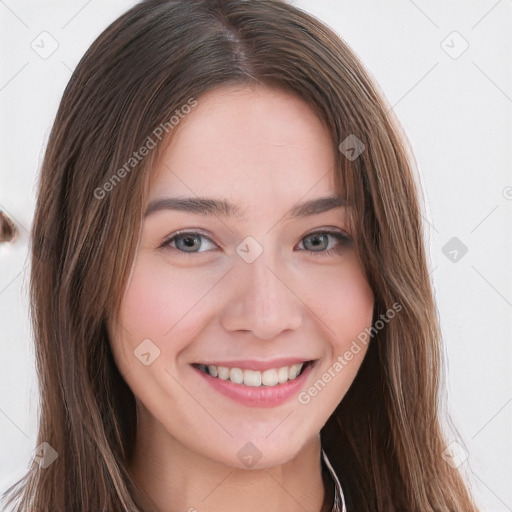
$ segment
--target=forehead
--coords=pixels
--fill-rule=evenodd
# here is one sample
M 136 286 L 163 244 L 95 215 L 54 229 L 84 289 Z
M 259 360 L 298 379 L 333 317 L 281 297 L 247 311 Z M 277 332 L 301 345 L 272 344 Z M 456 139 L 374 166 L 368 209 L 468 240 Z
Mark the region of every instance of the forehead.
M 198 197 L 223 198 L 233 206 L 220 205 L 226 212 L 243 216 L 250 210 L 264 205 L 289 203 L 320 197 L 337 195 L 334 184 L 335 149 L 328 131 L 311 107 L 294 95 L 281 90 L 259 86 L 226 87 L 208 92 L 197 99 L 197 105 L 190 113 L 183 117 L 175 128 L 154 170 L 149 193 L 149 202 L 170 197 Z

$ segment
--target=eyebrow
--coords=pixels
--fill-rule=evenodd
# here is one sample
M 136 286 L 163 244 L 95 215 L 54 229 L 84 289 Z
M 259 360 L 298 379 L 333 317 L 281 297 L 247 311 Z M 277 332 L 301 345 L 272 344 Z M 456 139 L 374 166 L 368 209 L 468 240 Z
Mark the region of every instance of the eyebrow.
M 148 206 L 144 215 L 146 217 L 158 211 L 165 210 L 169 210 L 182 211 L 196 214 L 209 215 L 225 216 L 241 215 L 242 210 L 240 206 L 229 202 L 225 200 L 202 197 L 173 197 L 154 200 Z M 310 216 L 346 206 L 346 201 L 339 196 L 328 196 L 307 201 L 296 205 L 288 212 L 287 216 L 291 218 Z

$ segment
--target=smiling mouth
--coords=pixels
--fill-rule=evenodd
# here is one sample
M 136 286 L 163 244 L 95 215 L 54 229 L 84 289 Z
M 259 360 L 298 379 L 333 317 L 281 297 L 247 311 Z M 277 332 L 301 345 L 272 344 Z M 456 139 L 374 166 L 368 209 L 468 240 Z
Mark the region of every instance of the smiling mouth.
M 268 369 L 264 371 L 251 370 L 234 367 L 230 368 L 223 366 L 208 365 L 195 363 L 191 365 L 212 377 L 232 382 L 236 384 L 240 384 L 253 387 L 266 386 L 277 386 L 295 379 L 302 374 L 305 369 L 309 366 L 314 366 L 317 360 L 312 360 L 281 367 Z

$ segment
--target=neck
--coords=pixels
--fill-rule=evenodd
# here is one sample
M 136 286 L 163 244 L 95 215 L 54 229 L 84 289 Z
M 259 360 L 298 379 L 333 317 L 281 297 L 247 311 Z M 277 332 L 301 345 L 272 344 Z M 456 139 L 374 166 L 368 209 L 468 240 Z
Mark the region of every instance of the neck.
M 158 422 L 149 420 L 138 421 L 135 449 L 129 465 L 137 483 L 149 497 L 152 503 L 148 509 L 160 512 L 196 511 L 207 512 L 221 511 L 226 512 L 258 512 L 265 511 L 294 512 L 306 510 L 320 512 L 324 501 L 324 485 L 322 477 L 320 435 L 306 443 L 293 459 L 275 466 L 258 469 L 242 469 L 224 464 L 206 457 L 190 449 L 168 434 Z

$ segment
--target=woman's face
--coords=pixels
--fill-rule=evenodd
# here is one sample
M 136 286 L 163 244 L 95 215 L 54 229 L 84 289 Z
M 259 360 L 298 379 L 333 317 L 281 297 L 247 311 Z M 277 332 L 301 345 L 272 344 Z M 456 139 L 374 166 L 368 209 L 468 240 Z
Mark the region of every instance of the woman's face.
M 360 342 L 358 351 L 352 349 L 359 333 L 371 325 L 374 298 L 348 233 L 347 206 L 327 201 L 300 208 L 307 202 L 337 196 L 333 178 L 334 150 L 328 131 L 304 102 L 281 91 L 261 87 L 219 88 L 199 98 L 196 107 L 180 120 L 152 178 L 139 247 L 117 321 L 110 324 L 111 342 L 116 363 L 137 400 L 139 425 L 151 439 L 235 467 L 267 467 L 291 459 L 317 435 L 347 391 L 359 368 L 367 348 Z M 212 208 L 213 201 L 232 204 L 234 213 L 223 207 Z M 211 376 L 202 371 L 210 365 Z M 298 377 L 293 377 L 307 361 Z

